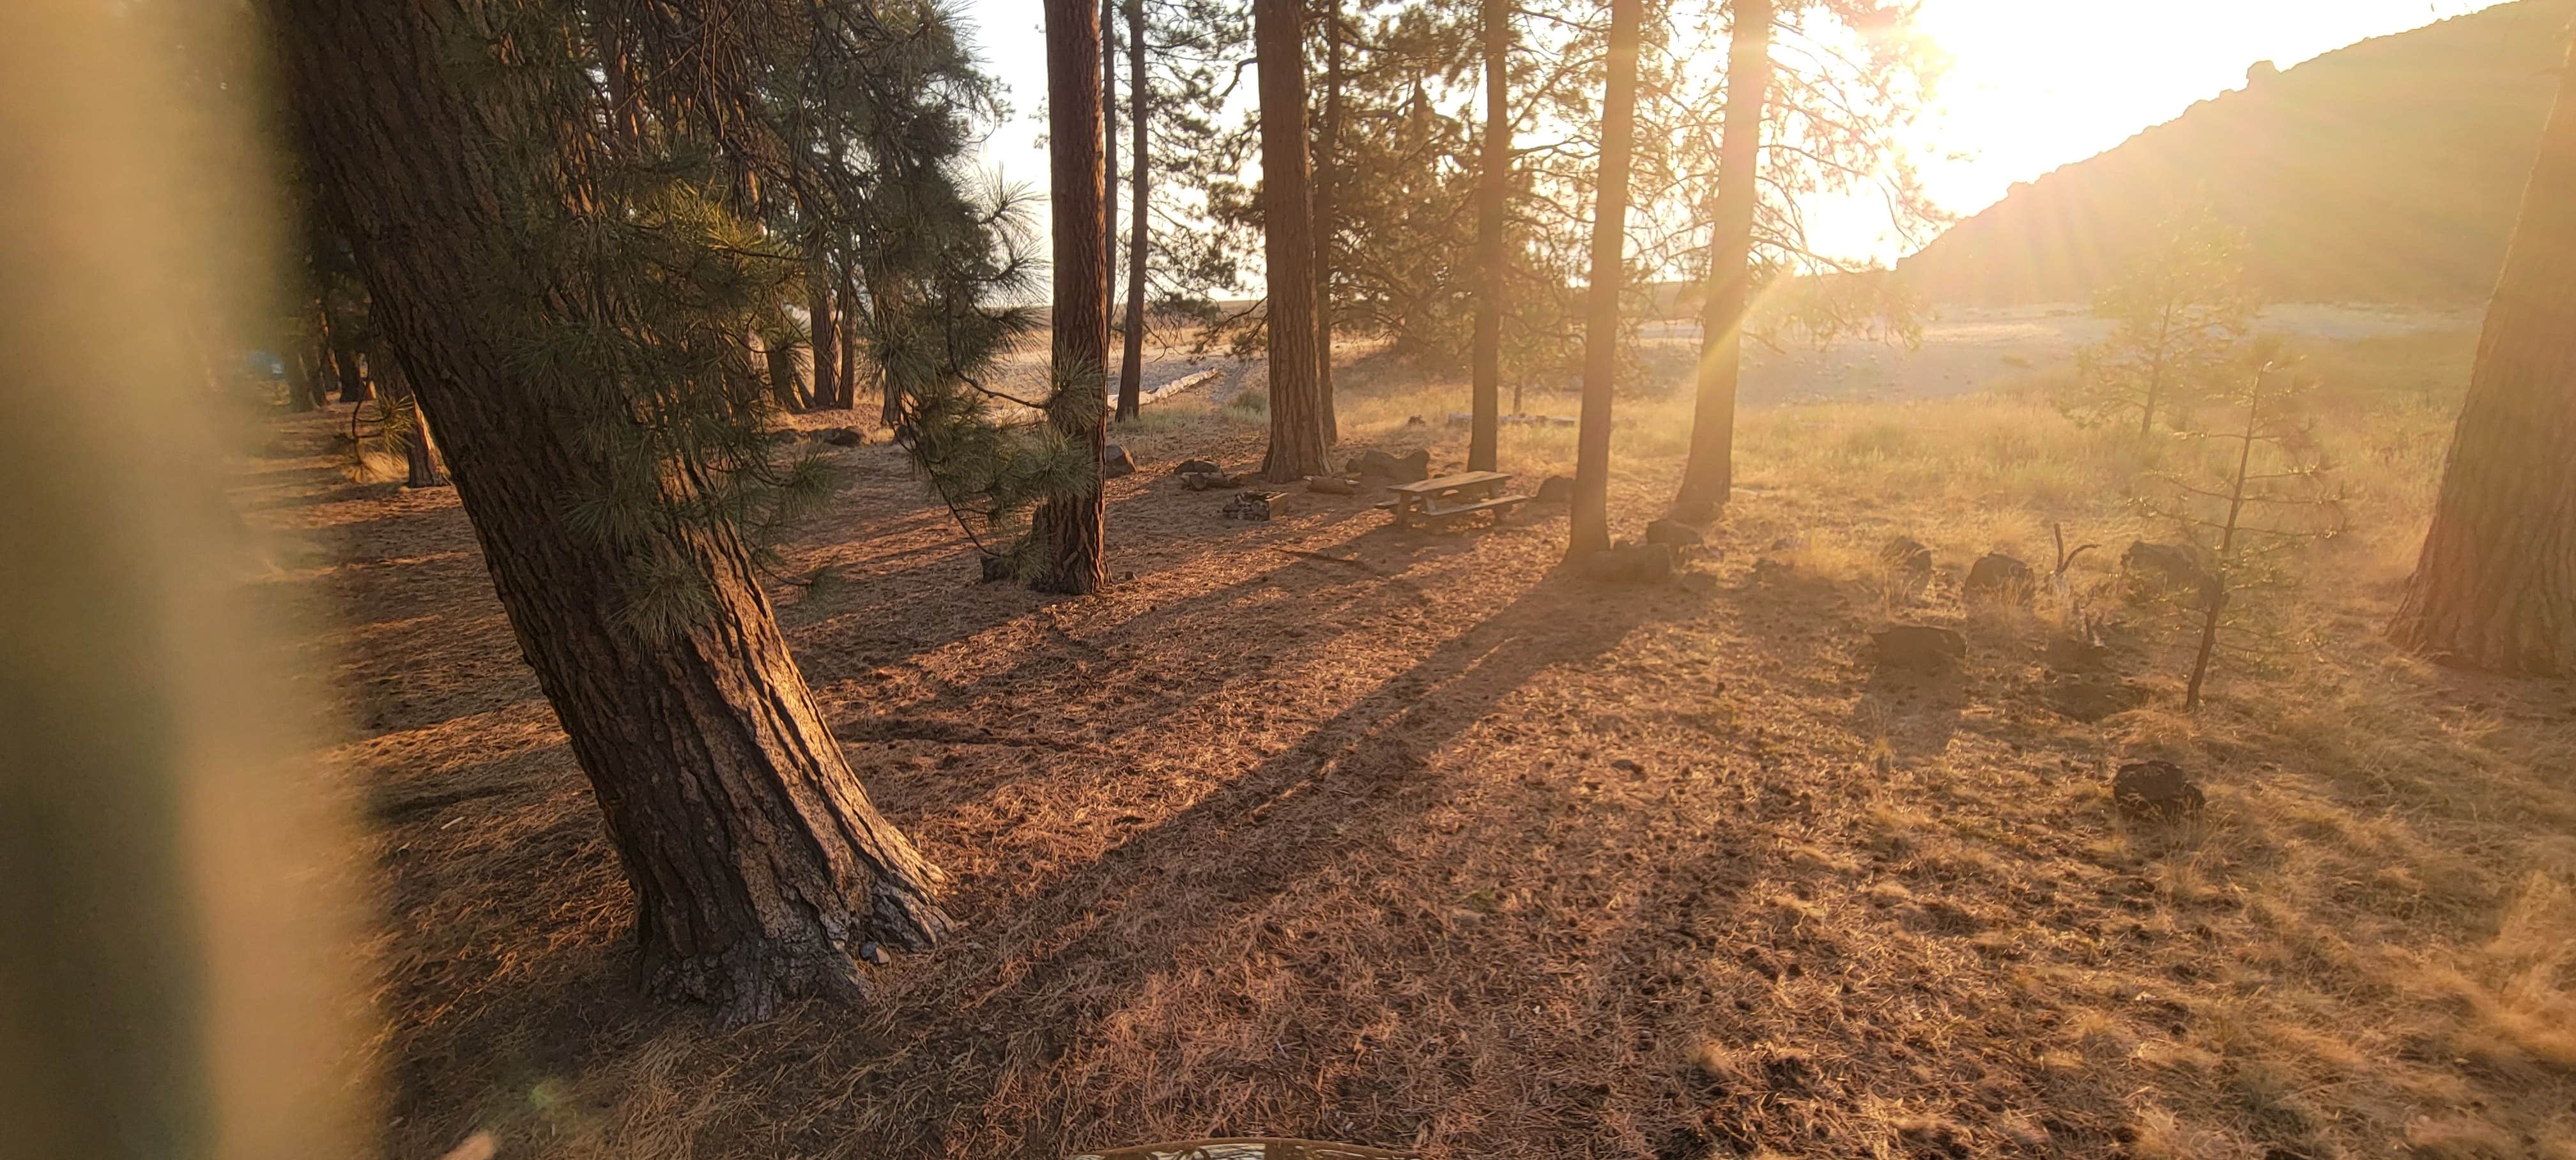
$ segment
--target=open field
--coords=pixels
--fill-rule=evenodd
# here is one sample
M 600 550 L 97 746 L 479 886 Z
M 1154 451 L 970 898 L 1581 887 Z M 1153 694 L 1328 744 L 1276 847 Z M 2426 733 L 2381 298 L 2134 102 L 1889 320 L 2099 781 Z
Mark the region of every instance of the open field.
M 2576 1157 L 2576 717 L 2567 686 L 2461 676 L 2394 653 L 2378 637 L 2422 529 L 2472 335 L 2454 328 L 2316 339 L 2332 445 L 2354 487 L 2355 532 L 2310 552 L 2286 649 L 2217 677 L 2211 706 L 2183 716 L 2173 626 L 2105 592 L 2120 544 L 2149 532 L 2127 502 L 2161 451 L 2066 424 L 2042 398 L 2052 365 L 1993 366 L 1959 390 L 1760 407 L 1745 416 L 1738 497 L 1684 581 L 1608 589 L 1562 574 L 1563 510 L 1531 508 L 1478 535 L 1399 533 L 1361 497 L 1289 493 L 1272 524 L 1232 524 L 1165 474 L 1184 455 L 1244 465 L 1261 452 L 1257 412 L 1183 396 L 1119 435 L 1145 469 L 1108 485 L 1112 588 L 1078 601 L 977 583 L 974 557 L 888 446 L 836 451 L 851 486 L 788 557 L 772 596 L 805 671 L 875 800 L 950 874 L 956 940 L 884 971 L 870 1012 L 811 1007 L 737 1034 L 641 1000 L 628 974 L 625 886 L 580 774 L 511 638 L 454 495 L 351 480 L 330 418 L 287 420 L 236 496 L 278 538 L 268 590 L 307 616 L 313 688 L 341 726 L 326 763 L 368 838 L 359 874 L 383 903 L 368 944 L 393 1156 L 428 1160 L 480 1130 L 515 1157 L 1001 1157 L 1218 1133 L 1278 1133 L 1417 1147 L 1430 1157 Z M 1990 549 L 2046 564 L 2050 524 L 2109 547 L 2077 562 L 2073 586 L 2112 615 L 2107 673 L 2143 700 L 2091 723 L 2063 711 L 2062 608 L 1963 607 L 1956 574 Z M 1344 444 L 1462 457 L 1459 385 L 1363 358 L 1342 374 Z M 1654 392 L 1622 401 L 1612 513 L 1622 535 L 1660 513 L 1678 470 L 1688 401 Z M 2207 813 L 2183 824 L 2125 822 L 2109 806 L 2111 767 L 2146 755 L 2179 761 L 2208 789 Z M 1960 627 L 1972 649 L 1960 675 L 1905 679 L 1873 668 L 1866 631 L 1893 615 Z M 1932 546 L 1942 570 L 1920 605 L 1887 593 L 1874 554 L 1900 532 Z M 1502 466 L 1533 479 L 1571 463 L 1572 430 L 1509 428 Z M 1667 385 L 1688 365 L 1679 341 L 1649 355 Z

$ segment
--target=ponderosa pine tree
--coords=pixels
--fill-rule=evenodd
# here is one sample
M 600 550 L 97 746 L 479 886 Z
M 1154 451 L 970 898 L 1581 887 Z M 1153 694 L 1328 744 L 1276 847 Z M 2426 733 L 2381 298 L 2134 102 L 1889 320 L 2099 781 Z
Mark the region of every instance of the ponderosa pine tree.
M 1315 249 L 1314 280 L 1317 292 L 1315 309 L 1317 398 L 1326 443 L 1338 443 L 1338 423 L 1334 399 L 1333 358 L 1336 252 L 1339 239 L 1336 201 L 1343 112 L 1344 44 L 1343 0 L 1324 0 L 1323 14 L 1319 24 L 1324 45 L 1323 107 L 1314 150 L 1315 164 L 1312 196 Z
M 2077 351 L 2077 383 L 2062 405 L 2080 423 L 2125 423 L 2134 414 L 2140 439 L 2150 436 L 2160 412 L 2171 418 L 2223 371 L 2259 313 L 2260 304 L 2246 278 L 2243 259 L 2248 245 L 2241 231 L 2223 223 L 2207 205 L 2186 205 L 2165 216 L 2154 239 L 2117 278 L 2094 295 L 2093 312 L 2114 324 L 2110 335 Z
M 2391 633 L 2398 644 L 2452 663 L 2498 672 L 2564 676 L 2576 672 L 2576 290 L 2576 50 L 2571 52 L 2484 325 L 2433 518 Z
M 505 612 L 588 777 L 635 892 L 646 988 L 715 1003 L 728 1024 L 765 1018 L 788 996 L 863 997 L 869 944 L 926 949 L 950 924 L 933 895 L 940 875 L 868 801 L 781 637 L 756 571 L 762 532 L 820 493 L 812 459 L 781 465 L 766 426 L 767 388 L 741 337 L 795 296 L 807 264 L 751 219 L 762 183 L 801 185 L 841 229 L 866 223 L 807 152 L 785 148 L 776 78 L 826 61 L 854 75 L 899 76 L 902 60 L 855 60 L 861 42 L 921 55 L 955 45 L 936 7 L 906 8 L 900 30 L 881 25 L 879 4 L 737 9 L 732 39 L 711 46 L 691 16 L 663 5 L 443 0 L 273 0 L 266 19 L 332 220 L 351 244 L 387 341 L 441 440 Z M 932 159 L 959 113 L 929 85 L 901 84 L 870 115 L 907 130 L 869 141 L 877 204 L 909 208 L 916 243 L 967 251 L 911 267 L 912 308 L 876 302 L 891 368 L 923 388 L 918 439 L 959 444 L 968 428 L 936 368 L 980 367 L 1008 334 L 967 315 L 991 244 Z M 603 59 L 624 61 L 637 131 L 619 132 L 595 83 Z M 937 74 L 955 57 L 903 57 Z
M 1509 66 L 1512 43 L 1512 0 L 1480 0 L 1478 25 L 1484 95 L 1484 119 L 1477 191 L 1476 280 L 1471 359 L 1471 419 L 1467 469 L 1495 471 L 1498 457 L 1502 344 L 1502 313 L 1509 255 L 1505 245 L 1511 175 L 1513 126 L 1510 113 Z
M 1050 430 L 1089 464 L 1087 485 L 1078 494 L 1044 503 L 1032 531 L 1042 557 L 1031 585 L 1045 591 L 1080 594 L 1096 591 L 1104 581 L 1102 554 L 1104 503 L 1100 470 L 1105 441 L 1110 236 L 1103 225 L 1105 195 L 1101 10 L 1085 0 L 1046 0 L 1053 267 L 1051 390 L 1045 417 Z
M 1261 202 L 1267 270 L 1266 323 L 1269 387 L 1269 439 L 1261 475 L 1270 482 L 1293 482 L 1328 471 L 1328 446 L 1317 376 L 1315 247 L 1310 186 L 1302 0 L 1253 0 L 1254 34 L 1257 55 L 1262 169 Z
M 1121 366 L 1115 417 L 1128 420 L 1140 415 L 1142 364 L 1148 283 L 1149 217 L 1149 127 L 1152 110 L 1152 78 L 1147 55 L 1147 29 L 1144 0 L 1126 0 L 1124 11 L 1128 36 L 1131 146 L 1130 155 L 1130 236 Z
M 1727 503 L 1732 487 L 1732 440 L 1746 310 L 1750 300 L 1751 252 L 1759 194 L 1760 139 L 1771 76 L 1772 0 L 1733 0 L 1733 25 L 1730 33 L 1725 111 L 1702 310 L 1702 345 L 1695 371 L 1696 398 L 1692 437 L 1676 508 L 1702 517 Z
M 1643 0 L 1612 0 L 1602 112 L 1601 151 L 1591 245 L 1577 465 L 1570 514 L 1569 557 L 1580 557 L 1611 547 L 1607 508 L 1613 399 L 1616 385 L 1622 292 L 1626 273 L 1626 233 Z

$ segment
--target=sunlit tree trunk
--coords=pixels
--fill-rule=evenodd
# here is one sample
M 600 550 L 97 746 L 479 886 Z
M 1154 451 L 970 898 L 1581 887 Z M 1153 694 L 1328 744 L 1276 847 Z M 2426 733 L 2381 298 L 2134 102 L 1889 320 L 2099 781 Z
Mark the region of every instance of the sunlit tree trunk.
M 1045 591 L 1080 594 L 1096 591 L 1104 581 L 1102 554 L 1104 503 L 1099 468 L 1105 441 L 1105 373 L 1108 333 L 1108 235 L 1104 227 L 1104 151 L 1101 11 L 1086 0 L 1046 0 L 1053 262 L 1052 379 L 1045 420 L 1075 448 L 1088 448 L 1089 481 L 1080 494 L 1048 500 L 1036 513 L 1033 530 L 1046 554 L 1033 586 Z
M 1624 270 L 1625 225 L 1632 158 L 1642 0 L 1613 0 L 1602 118 L 1601 158 L 1591 247 L 1577 465 L 1571 506 L 1569 556 L 1579 556 L 1610 547 L 1607 507 L 1612 411 Z
M 1703 308 L 1703 343 L 1696 375 L 1697 394 L 1692 439 L 1676 506 L 1710 511 L 1727 503 L 1732 488 L 1732 444 L 1742 352 L 1743 327 L 1749 299 L 1751 242 L 1759 193 L 1757 175 L 1765 100 L 1771 77 L 1770 43 L 1773 19 L 1772 0 L 1735 0 L 1716 201 Z
M 1301 0 L 1253 0 L 1254 34 L 1258 65 L 1262 166 L 1261 207 L 1264 218 L 1269 392 L 1269 441 L 1261 475 L 1270 482 L 1293 482 L 1328 470 L 1328 447 L 1318 390 L 1315 312 L 1316 294 Z
M 1130 249 L 1127 270 L 1128 283 L 1117 412 L 1121 419 L 1137 417 L 1141 409 L 1141 379 L 1146 307 L 1149 234 L 1148 203 L 1149 181 L 1148 128 L 1151 109 L 1144 0 L 1126 0 L 1125 13 L 1128 35 L 1131 145 L 1130 154 Z
M 2558 675 L 2576 674 L 2576 54 L 2571 54 L 2486 319 L 2430 529 L 2391 632 L 2400 645 L 2466 666 L 2501 672 Z
M 1117 89 L 1118 0 L 1101 0 L 1098 19 L 1101 41 L 1099 78 L 1101 91 L 1103 266 L 1106 284 L 1114 290 L 1118 283 L 1119 209 L 1118 205 L 1119 141 Z M 1114 314 L 1116 305 L 1113 293 L 1108 306 Z
M 1341 0 L 1327 0 L 1324 17 L 1325 67 L 1324 109 L 1313 189 L 1314 218 L 1317 351 L 1317 399 L 1326 443 L 1338 442 L 1338 424 L 1334 398 L 1333 359 L 1333 278 L 1336 237 L 1336 197 L 1339 178 L 1342 118 L 1343 49 Z
M 330 365 L 338 380 L 340 401 L 354 405 L 365 401 L 370 395 L 365 373 L 361 366 L 352 328 L 331 309 L 326 296 L 322 303 L 324 334 Z
M 1512 162 L 1512 124 L 1508 108 L 1512 0 L 1482 0 L 1480 12 L 1485 98 L 1485 114 L 1478 193 L 1476 250 L 1477 290 L 1474 307 L 1471 364 L 1471 426 L 1467 465 L 1470 470 L 1495 471 L 1498 453 L 1501 325 L 1506 273 L 1505 231 Z
M 866 942 L 926 949 L 950 923 L 931 895 L 938 873 L 870 803 L 788 652 L 748 546 L 726 521 L 664 518 L 650 532 L 653 552 L 704 581 L 705 606 L 682 624 L 647 627 L 626 616 L 637 557 L 605 536 L 577 534 L 563 515 L 563 496 L 604 489 L 613 472 L 594 426 L 623 416 L 571 413 L 524 376 L 508 338 L 474 323 L 495 308 L 475 296 L 522 274 L 533 249 L 509 192 L 524 184 L 498 143 L 526 114 L 502 87 L 461 66 L 456 50 L 480 29 L 458 0 L 279 0 L 269 25 L 329 208 L 352 245 L 390 347 L 451 455 L 450 466 L 505 614 L 589 781 L 634 892 L 646 989 L 716 1003 L 726 1024 L 764 1019 L 797 994 L 858 1000 L 868 987 L 853 957 Z M 686 492 L 711 486 L 692 469 L 676 464 L 667 485 Z

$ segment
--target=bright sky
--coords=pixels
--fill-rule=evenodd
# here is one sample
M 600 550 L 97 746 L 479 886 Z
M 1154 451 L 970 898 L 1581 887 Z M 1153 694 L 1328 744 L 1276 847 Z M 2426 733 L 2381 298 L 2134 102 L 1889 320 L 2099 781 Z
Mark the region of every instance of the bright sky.
M 1983 0 L 1924 0 L 1921 25 L 1954 60 L 1917 137 L 1918 162 L 1931 193 L 1943 206 L 1965 217 L 2000 199 L 2011 184 L 2104 151 L 2144 128 L 2171 119 L 2197 101 L 2242 85 L 2248 65 L 2267 58 L 2283 69 L 2341 46 L 2489 6 L 2492 0 Z M 1046 164 L 1035 144 L 1042 129 L 1044 65 L 1040 14 L 1029 0 L 966 0 L 987 59 L 1012 90 L 1016 116 L 987 146 L 987 157 L 1010 179 L 1042 186 Z M 1865 204 L 1812 207 L 1811 218 L 1826 249 L 1892 260 L 1900 248 Z

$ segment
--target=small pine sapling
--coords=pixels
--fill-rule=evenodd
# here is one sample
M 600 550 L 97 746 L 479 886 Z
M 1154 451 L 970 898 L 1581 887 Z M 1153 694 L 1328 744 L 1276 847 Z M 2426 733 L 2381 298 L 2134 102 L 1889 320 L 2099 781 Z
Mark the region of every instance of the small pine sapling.
M 2095 294 L 2092 313 L 2115 324 L 2104 340 L 2078 349 L 2076 383 L 2059 404 L 2071 419 L 2088 426 L 2135 421 L 2140 439 L 2150 436 L 2160 413 L 2179 430 L 2192 398 L 2222 370 L 2260 311 L 2260 302 L 2246 281 L 2243 260 L 2247 245 L 2241 232 L 2223 224 L 2204 206 L 2180 210 L 2161 222 L 2157 241 L 2116 280 Z
M 2343 489 L 2329 477 L 2330 466 L 2303 405 L 2316 383 L 2274 337 L 2256 339 L 2228 366 L 2213 397 L 2209 426 L 2179 430 L 2176 436 L 2200 452 L 2173 457 L 2175 466 L 2161 473 L 2162 494 L 2146 501 L 2149 514 L 2176 522 L 2188 541 L 2211 549 L 2212 568 L 2200 582 L 2177 593 L 2198 630 L 2185 701 L 2185 711 L 2197 711 L 2213 660 L 2220 654 L 2254 660 L 2276 649 L 2280 633 L 2260 602 L 2241 599 L 2254 592 L 2289 588 L 2296 580 L 2291 558 L 2297 548 L 2344 531 Z

